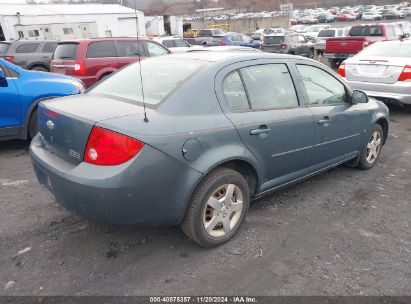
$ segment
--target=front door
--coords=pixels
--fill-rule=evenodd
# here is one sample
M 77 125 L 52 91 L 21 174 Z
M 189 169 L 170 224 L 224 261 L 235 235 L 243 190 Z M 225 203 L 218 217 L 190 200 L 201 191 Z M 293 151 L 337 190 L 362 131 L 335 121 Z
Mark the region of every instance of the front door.
M 18 133 L 20 129 L 21 121 L 21 109 L 20 98 L 19 93 L 14 81 L 10 76 L 5 79 L 0 80 L 0 137 L 10 136 Z M 0 65 L 0 73 L 9 76 L 7 68 L 4 66 Z
M 261 191 L 269 189 L 302 175 L 304 170 L 309 167 L 312 153 L 314 133 L 312 115 L 309 108 L 299 106 L 299 97 L 296 92 L 290 72 L 286 63 L 277 63 L 257 64 L 245 66 L 247 63 L 227 73 L 223 81 L 223 92 L 224 98 L 229 107 L 225 112 L 237 129 L 241 138 L 245 145 L 258 159 L 263 170 L 264 179 Z
M 361 134 L 365 132 L 367 120 L 365 111 L 362 111 L 360 105 L 352 105 L 349 100 L 347 89 L 344 84 L 328 72 L 318 67 L 305 64 L 297 64 L 297 68 L 301 76 L 309 103 L 309 107 L 313 114 L 314 118 L 315 133 L 314 148 L 312 163 L 314 165 L 327 166 L 351 157 L 359 153 L 360 146 Z

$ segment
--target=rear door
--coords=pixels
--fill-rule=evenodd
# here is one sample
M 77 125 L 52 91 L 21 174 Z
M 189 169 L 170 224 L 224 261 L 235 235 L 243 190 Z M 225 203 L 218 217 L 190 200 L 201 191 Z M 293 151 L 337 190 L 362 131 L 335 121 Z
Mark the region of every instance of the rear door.
M 367 111 L 361 104 L 357 105 L 352 105 L 349 101 L 348 95 L 351 94 L 349 90 L 336 76 L 320 67 L 312 65 L 308 63 L 297 63 L 297 69 L 300 75 L 302 83 L 310 109 L 314 117 L 314 122 L 315 134 L 312 164 L 317 166 L 324 167 L 346 159 L 358 154 L 361 144 L 362 133 L 366 132 L 368 122 L 367 115 Z
M 300 97 L 295 90 L 294 83 L 287 62 L 279 60 L 261 60 L 253 62 L 242 62 L 228 67 L 219 72 L 216 79 L 216 86 L 223 109 L 236 128 L 245 146 L 257 157 L 264 172 L 263 191 L 305 174 L 301 173 L 309 166 L 312 153 L 314 135 L 313 118 L 309 109 L 299 104 Z
M 7 75 L 7 79 L 3 81 L 0 81 L 0 138 L 2 137 L 14 135 L 19 133 L 20 127 L 22 123 L 21 115 L 21 108 L 20 97 L 15 81 L 16 77 L 11 77 L 17 75 L 11 75 L 9 71 L 5 65 L 0 64 L 0 69 Z
M 14 51 L 14 54 L 15 58 L 13 62 L 15 64 L 20 66 L 24 68 L 28 68 L 31 63 L 39 61 L 40 56 L 39 52 L 41 43 L 39 42 L 26 42 L 24 43 L 19 43 L 16 47 Z
M 57 42 L 46 42 L 41 46 L 40 57 L 41 57 L 39 61 L 41 61 L 49 70 L 50 66 L 50 62 L 52 58 L 54 52 L 57 46 Z
M 88 46 L 86 56 L 85 70 L 87 71 L 87 75 L 96 77 L 96 80 L 99 80 L 104 74 L 112 72 L 119 68 L 119 63 L 116 49 L 114 40 L 108 40 L 106 41 L 101 41 L 91 42 Z

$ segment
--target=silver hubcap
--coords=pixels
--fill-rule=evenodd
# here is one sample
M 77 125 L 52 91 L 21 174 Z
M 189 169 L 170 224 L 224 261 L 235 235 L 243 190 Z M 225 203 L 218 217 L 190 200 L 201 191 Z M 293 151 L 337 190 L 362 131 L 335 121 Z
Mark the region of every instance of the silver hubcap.
M 371 164 L 375 162 L 381 150 L 382 144 L 381 136 L 380 132 L 376 131 L 371 135 L 371 136 L 367 145 L 367 155 L 366 159 L 369 164 Z
M 229 233 L 236 225 L 240 219 L 243 208 L 243 194 L 239 187 L 233 184 L 225 184 L 215 190 L 208 200 L 204 210 L 203 219 L 203 225 L 206 232 L 213 237 L 221 237 Z

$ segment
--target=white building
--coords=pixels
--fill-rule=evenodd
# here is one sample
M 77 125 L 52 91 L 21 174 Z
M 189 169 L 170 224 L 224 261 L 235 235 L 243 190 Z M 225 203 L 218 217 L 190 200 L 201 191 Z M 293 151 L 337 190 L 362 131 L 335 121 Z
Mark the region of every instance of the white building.
M 146 35 L 144 16 L 143 12 L 134 10 L 120 5 L 104 4 L 55 4 L 49 5 L 9 4 L 0 2 L 0 40 L 35 39 L 52 39 L 61 40 L 82 38 L 105 37 L 133 37 Z
M 165 36 L 170 35 L 174 36 L 183 37 L 183 21 L 182 17 L 172 16 L 145 16 L 145 27 L 147 35 L 160 36 Z

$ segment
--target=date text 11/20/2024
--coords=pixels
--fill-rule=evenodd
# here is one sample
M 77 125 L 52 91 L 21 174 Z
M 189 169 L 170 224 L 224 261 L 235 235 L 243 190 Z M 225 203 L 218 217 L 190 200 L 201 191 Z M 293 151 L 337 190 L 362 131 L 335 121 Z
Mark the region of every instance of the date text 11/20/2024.
M 162 303 L 160 302 L 167 303 L 258 303 L 255 297 L 234 296 L 230 297 L 218 296 L 205 296 L 187 297 L 189 296 L 180 297 L 176 296 L 166 297 L 150 297 L 150 303 Z

